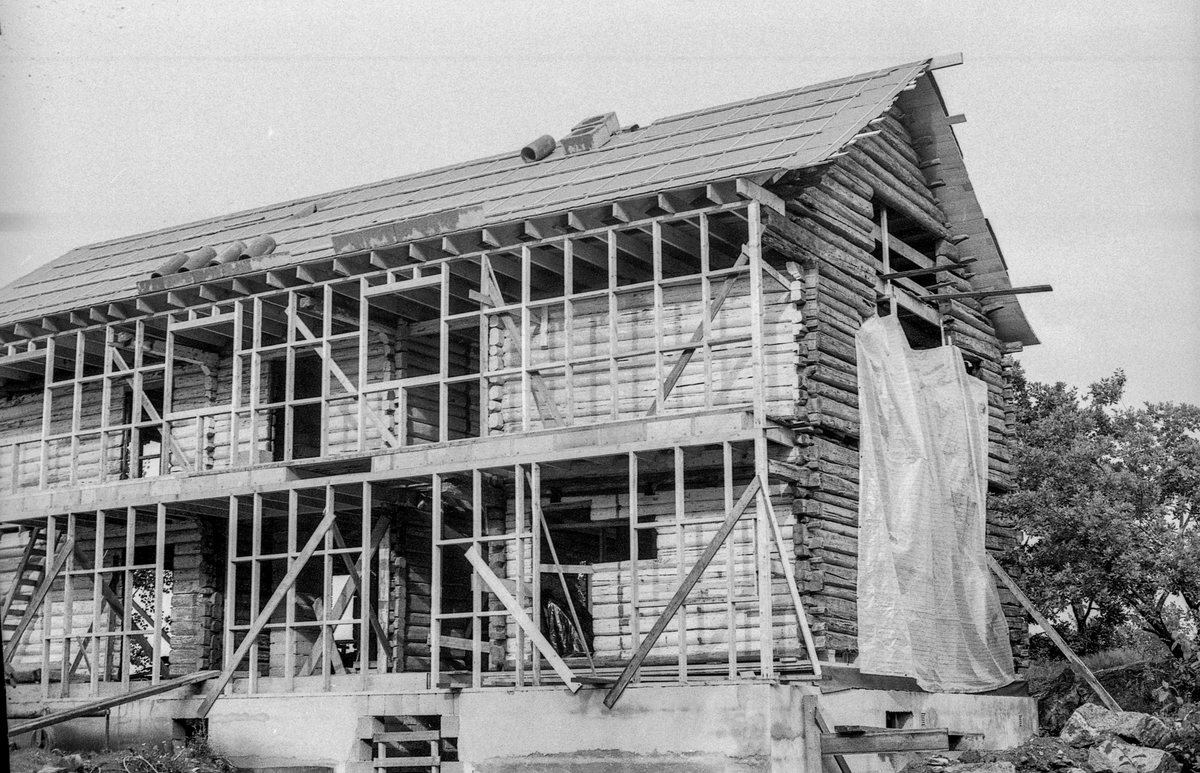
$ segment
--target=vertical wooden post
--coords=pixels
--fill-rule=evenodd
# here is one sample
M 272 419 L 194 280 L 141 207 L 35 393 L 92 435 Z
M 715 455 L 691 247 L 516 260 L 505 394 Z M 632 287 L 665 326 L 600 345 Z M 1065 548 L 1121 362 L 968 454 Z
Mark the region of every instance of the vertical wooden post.
M 366 691 L 368 684 L 368 676 L 370 669 L 371 635 L 370 612 L 373 604 L 371 582 L 372 547 L 369 535 L 373 534 L 372 518 L 373 504 L 371 483 L 365 480 L 361 485 L 361 544 L 359 570 L 359 608 L 358 665 L 360 690 Z M 384 661 L 382 640 L 378 644 L 379 660 Z M 387 627 L 381 626 L 386 633 Z
M 161 672 L 164 614 L 165 551 L 166 545 L 166 504 L 158 503 L 156 515 L 156 539 L 155 544 L 153 645 L 152 662 L 152 683 L 157 684 L 161 681 Z M 201 450 L 197 449 L 197 455 Z
M 82 412 L 82 400 L 86 338 L 83 330 L 77 330 L 76 335 L 76 347 L 78 354 L 76 358 L 72 386 L 72 409 L 70 417 L 70 454 L 68 459 L 70 484 L 73 486 L 78 484 L 78 460 Z M 105 328 L 106 335 L 111 336 L 111 325 Z M 64 682 L 64 690 L 67 688 Z
M 296 334 L 298 323 L 298 294 L 290 289 L 287 293 L 287 341 L 285 366 L 284 413 L 284 447 L 283 460 L 292 462 L 294 449 L 295 405 Z
M 333 310 L 333 290 L 331 285 L 326 284 L 323 289 L 324 313 L 322 319 L 322 340 L 317 344 L 321 349 L 320 453 L 321 457 L 327 457 L 330 452 L 329 442 L 330 426 L 330 381 L 332 377 L 331 366 L 333 359 L 333 352 L 329 338 L 332 334 Z
M 174 382 L 173 373 L 175 336 L 168 323 L 166 337 L 163 376 L 163 400 L 160 412 L 161 423 L 160 434 L 159 474 L 167 474 L 172 470 L 168 461 L 170 442 L 173 432 L 173 424 L 170 420 L 173 403 Z M 202 430 L 204 419 L 197 417 L 196 445 L 194 451 L 196 472 L 204 469 L 204 450 L 205 434 Z M 144 330 L 144 324 L 140 320 L 137 324 Z
M 231 366 L 229 426 L 229 467 L 234 468 L 239 467 L 241 444 L 240 440 L 241 428 L 239 419 L 242 407 L 242 386 L 244 377 L 243 340 L 243 328 L 245 317 L 246 303 L 239 299 L 234 302 L 233 311 L 233 336 Z
M 652 224 L 652 259 L 653 305 L 655 353 L 654 368 L 654 390 L 653 404 L 661 413 L 665 408 L 664 402 L 666 397 L 664 387 L 664 357 L 662 349 L 664 345 L 664 319 L 662 256 L 662 240 L 661 223 L 656 219 Z
M 529 246 L 521 246 L 521 286 L 520 290 L 521 304 L 519 339 L 516 343 L 520 354 L 522 395 L 522 431 L 529 431 L 531 427 L 531 407 L 533 386 L 530 365 L 530 307 L 531 255 Z M 500 296 L 498 286 L 495 293 Z
M 88 642 L 90 650 L 90 694 L 94 696 L 98 693 L 100 674 L 100 654 L 99 647 L 102 630 L 102 613 L 105 605 L 101 602 L 103 590 L 102 585 L 105 579 L 103 574 L 106 521 L 104 510 L 96 510 L 95 542 L 93 550 L 92 615 L 92 639 Z
M 134 571 L 128 567 L 135 565 L 135 557 L 137 522 L 137 507 L 129 506 L 126 510 L 124 564 L 123 581 L 122 640 L 122 681 L 123 689 L 128 690 L 132 674 L 132 649 L 134 638 L 133 633 L 135 626 L 133 618 L 134 586 Z
M 700 213 L 701 283 L 701 303 L 703 340 L 702 351 L 704 374 L 704 408 L 713 408 L 714 398 L 712 386 L 713 378 L 712 325 L 712 313 L 708 310 L 712 308 L 711 247 L 710 226 L 708 214 Z
M 252 344 L 250 358 L 251 366 L 249 396 L 250 409 L 248 455 L 248 464 L 255 465 L 259 463 L 261 446 L 260 410 L 262 381 L 262 359 L 260 350 L 262 333 L 262 311 L 263 302 L 261 297 L 255 297 L 253 303 L 252 336 Z
M 430 687 L 436 687 L 440 681 L 441 629 L 442 599 L 443 548 L 442 543 L 443 531 L 442 478 L 441 473 L 432 473 L 431 478 L 431 524 L 432 528 L 431 545 L 431 552 L 430 651 Z M 402 661 L 404 656 L 402 651 L 400 657 Z
M 232 667 L 232 656 L 236 648 L 234 626 L 236 622 L 237 598 L 237 566 L 239 498 L 235 495 L 230 495 L 227 526 L 226 579 L 225 589 L 223 662 L 222 671 Z
M 735 574 L 736 576 L 736 557 L 732 544 L 726 551 L 727 597 L 726 608 L 727 612 L 728 660 L 728 675 L 732 679 L 737 677 L 737 616 Z M 724 508 L 727 513 L 732 509 L 734 501 L 734 481 L 732 444 L 727 441 L 722 443 L 723 479 Z M 731 539 L 735 536 L 731 534 Z
M 261 592 L 262 517 L 263 501 L 262 494 L 256 492 L 253 496 L 252 513 L 251 555 L 250 612 L 249 620 L 253 621 L 258 617 L 261 601 Z M 256 634 L 249 648 L 248 681 L 250 694 L 257 693 L 259 674 L 259 642 Z M 291 528 L 291 519 L 294 512 L 294 507 L 289 506 L 289 528 Z M 289 505 L 291 505 L 291 497 L 294 492 L 289 492 Z
M 43 396 L 43 403 L 39 468 L 39 489 L 45 489 L 48 484 L 49 462 L 49 439 L 53 414 L 53 404 L 54 366 L 56 359 L 57 338 L 51 336 L 47 341 L 47 349 L 45 359 L 45 372 Z M 48 678 L 48 674 L 44 668 L 43 675 Z
M 323 567 L 322 602 L 319 614 L 321 621 L 322 689 L 326 692 L 330 691 L 332 673 L 335 667 L 334 658 L 340 658 L 334 640 L 335 629 L 330 623 L 331 613 L 334 607 L 332 584 L 333 558 L 333 528 L 326 530 L 323 541 Z M 332 485 L 326 484 L 325 513 L 336 513 L 336 492 Z M 340 659 L 336 665 L 340 666 Z
M 531 574 L 532 594 L 532 620 L 535 631 L 541 632 L 542 628 L 541 548 L 543 525 L 534 513 L 532 504 L 541 500 L 541 488 L 540 465 L 534 462 L 530 467 L 531 531 L 532 537 L 531 552 L 532 570 Z M 532 649 L 532 674 L 534 686 L 541 686 L 541 657 L 535 645 Z
M 628 455 L 628 481 L 627 485 L 629 502 L 630 578 L 630 612 L 631 650 L 636 652 L 640 644 L 640 610 L 639 605 L 640 597 L 639 554 L 639 473 L 637 452 L 630 451 Z
M 676 445 L 673 450 L 674 476 L 674 508 L 676 551 L 676 580 L 681 586 L 687 575 L 684 568 L 685 554 L 684 548 L 685 536 L 685 528 L 683 523 L 685 516 L 685 504 L 684 451 L 682 447 Z M 676 618 L 677 624 L 678 649 L 677 660 L 679 673 L 678 678 L 681 683 L 687 683 L 687 664 L 688 605 L 685 598 L 680 605 Z M 659 381 L 661 391 L 661 379 L 656 379 Z
M 443 262 L 439 267 L 441 278 L 439 293 L 440 314 L 438 323 L 439 331 L 439 376 L 438 427 L 439 439 L 443 442 L 450 440 L 449 427 L 449 385 L 447 381 L 450 376 L 449 362 L 450 354 L 449 340 L 450 336 L 450 325 L 447 317 L 451 314 L 450 303 L 450 278 L 449 263 Z
M 68 697 L 70 693 L 70 665 L 72 648 L 74 641 L 74 591 L 76 566 L 75 553 L 73 549 L 67 556 L 63 576 L 62 649 L 60 668 L 60 681 L 61 697 Z M 66 539 L 68 544 L 74 544 L 77 539 L 77 515 L 71 512 L 67 516 Z M 52 608 L 48 599 L 45 608 L 47 621 Z M 47 569 L 49 568 L 50 554 L 47 554 Z
M 619 305 L 617 297 L 618 280 L 617 261 L 617 245 L 616 232 L 610 228 L 607 232 L 608 303 L 609 313 L 609 391 L 611 403 L 610 417 L 615 420 L 619 414 L 619 369 L 616 357 L 619 347 Z
M 472 647 L 472 686 L 476 689 L 482 688 L 482 636 L 484 632 L 483 601 L 484 588 L 473 573 L 471 580 L 472 608 L 472 631 L 471 635 Z M 476 540 L 472 546 L 478 549 L 481 544 L 478 540 L 483 536 L 483 527 L 482 478 L 480 469 L 472 469 L 472 535 Z
M 753 391 L 755 426 L 761 430 L 766 426 L 766 388 L 765 384 L 763 330 L 764 306 L 761 204 L 753 199 L 748 205 L 748 245 L 750 272 L 750 302 L 753 375 L 754 387 Z M 771 593 L 770 531 L 766 510 L 761 501 L 756 501 L 756 547 L 759 602 L 760 646 L 760 674 L 763 679 L 772 679 L 774 671 L 773 640 L 773 617 Z M 757 476 L 762 483 L 767 480 L 768 462 L 766 437 L 761 434 L 754 440 L 755 468 Z
M 519 604 L 525 605 L 526 593 L 526 552 L 524 543 L 527 537 L 524 532 L 525 522 L 525 492 L 526 484 L 524 467 L 518 464 L 514 468 L 514 534 L 515 544 L 514 553 L 516 598 Z M 520 626 L 516 626 L 515 637 L 516 644 L 514 657 L 515 687 L 520 688 L 525 686 L 525 670 L 524 666 L 525 638 L 524 631 Z
M 564 352 L 565 365 L 564 370 L 566 409 L 566 425 L 575 424 L 574 345 L 574 337 L 572 333 L 574 329 L 574 292 L 573 263 L 574 259 L 573 240 L 565 237 L 563 247 L 563 262 L 564 300 L 563 309 L 564 319 L 563 326 L 565 347 Z
M 296 671 L 295 652 L 297 644 L 295 622 L 296 606 L 296 594 L 294 585 L 288 589 L 285 600 L 286 607 L 284 611 L 285 621 L 284 638 L 284 671 L 285 681 L 288 691 L 294 690 Z M 298 546 L 298 491 L 293 489 L 288 492 L 287 540 L 286 548 L 288 572 L 294 567 Z M 316 658 L 315 654 L 310 650 L 310 659 Z M 256 556 L 260 552 L 256 547 L 255 552 Z
M 367 452 L 366 439 L 366 419 L 368 395 L 366 391 L 369 381 L 368 377 L 370 336 L 370 298 L 364 293 L 369 286 L 368 280 L 364 277 L 359 279 L 359 311 L 357 387 L 357 399 L 355 404 L 357 417 L 357 434 L 356 451 Z
M 50 651 L 50 641 L 52 622 L 51 609 L 47 608 L 42 611 L 41 649 L 42 663 L 41 675 L 42 695 L 44 699 L 49 699 Z M 59 536 L 57 530 L 57 518 L 53 516 L 48 516 L 46 531 L 46 550 L 45 565 L 48 571 L 50 565 L 58 551 Z M 14 634 L 10 646 L 15 654 L 16 646 L 19 642 L 19 637 Z M 44 581 L 49 580 L 49 574 L 47 570 Z

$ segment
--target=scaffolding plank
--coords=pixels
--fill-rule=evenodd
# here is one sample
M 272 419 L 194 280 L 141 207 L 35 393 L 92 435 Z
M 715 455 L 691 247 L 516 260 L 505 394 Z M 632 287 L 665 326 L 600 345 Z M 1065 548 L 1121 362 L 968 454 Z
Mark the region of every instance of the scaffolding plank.
M 57 713 L 12 726 L 8 730 L 9 737 L 43 728 L 73 719 L 93 715 L 97 712 L 105 710 L 144 698 L 151 697 L 188 685 L 208 680 L 221 675 L 218 670 L 206 670 L 161 682 L 157 684 L 129 691 L 118 695 L 87 702 Z

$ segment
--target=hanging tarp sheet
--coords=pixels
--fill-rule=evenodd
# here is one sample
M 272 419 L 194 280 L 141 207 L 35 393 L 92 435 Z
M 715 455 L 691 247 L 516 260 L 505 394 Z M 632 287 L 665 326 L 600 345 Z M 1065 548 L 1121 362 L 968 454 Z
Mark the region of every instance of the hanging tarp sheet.
M 987 385 L 967 375 L 959 350 L 949 345 L 927 350 L 911 350 L 895 314 L 866 321 L 857 335 L 861 436 L 858 602 L 860 669 L 865 673 L 914 677 L 924 690 L 944 692 L 978 692 L 1000 688 L 1014 680 L 1008 631 L 996 588 L 985 561 L 987 442 Z

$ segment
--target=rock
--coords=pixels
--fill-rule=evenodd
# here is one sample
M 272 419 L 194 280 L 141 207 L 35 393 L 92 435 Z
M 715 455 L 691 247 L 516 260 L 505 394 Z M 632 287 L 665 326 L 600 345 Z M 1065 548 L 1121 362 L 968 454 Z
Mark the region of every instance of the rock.
M 1094 747 L 1088 750 L 1087 765 L 1095 773 L 1114 773 L 1113 765 L 1110 759 L 1104 754 Z
M 1165 723 L 1153 716 L 1138 712 L 1114 712 L 1095 704 L 1083 704 L 1071 715 L 1060 734 L 1062 740 L 1075 747 L 1095 746 L 1108 738 L 1116 737 L 1143 746 L 1160 746 L 1169 736 L 1170 732 Z
M 945 769 L 947 773 L 1016 773 L 1016 767 L 1012 762 L 1004 761 L 996 761 L 992 762 L 966 763 L 955 764 Z
M 1106 757 L 1115 773 L 1179 773 L 1182 767 L 1172 754 L 1162 750 L 1134 745 L 1115 738 L 1109 738 L 1094 750 Z

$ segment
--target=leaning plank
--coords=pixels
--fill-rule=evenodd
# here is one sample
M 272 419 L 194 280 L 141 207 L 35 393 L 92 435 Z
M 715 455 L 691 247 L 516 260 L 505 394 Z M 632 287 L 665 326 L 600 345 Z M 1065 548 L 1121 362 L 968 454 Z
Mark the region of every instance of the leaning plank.
M 268 600 L 251 626 L 241 644 L 230 659 L 229 664 L 210 689 L 196 715 L 197 718 L 204 718 L 233 676 L 234 672 L 251 648 L 260 633 L 295 582 L 311 557 L 323 540 L 336 518 L 335 511 L 332 507 L 326 510 L 324 517 L 296 558 L 295 562 Z
M 878 754 L 912 752 L 945 751 L 949 749 L 948 729 L 943 728 L 894 729 L 876 728 L 863 728 L 851 733 L 841 733 L 837 732 L 821 734 L 821 755 Z
M 532 500 L 532 506 L 541 525 L 542 534 L 549 548 L 553 562 L 562 590 L 567 601 L 572 620 L 579 634 L 582 641 L 591 672 L 595 675 L 596 670 L 593 658 L 591 643 L 585 640 L 584 629 L 574 604 L 573 597 L 568 587 L 555 544 L 551 536 L 549 524 L 546 519 L 542 510 L 539 498 L 535 496 Z M 526 471 L 525 476 L 532 491 L 537 491 L 530 473 Z
M 612 709 L 666 628 L 723 544 L 755 497 L 760 487 L 760 480 L 756 475 L 747 486 L 712 539 L 705 551 L 696 562 L 671 599 L 621 674 L 617 682 L 610 690 L 604 700 L 605 707 Z
M 814 676 L 822 677 L 822 669 L 817 653 L 810 625 L 799 592 L 793 569 L 794 552 L 787 549 L 770 497 L 764 488 L 760 488 L 759 494 L 764 504 L 778 551 L 785 578 L 796 612 L 799 625 L 805 645 L 806 651 L 811 662 Z
M 1062 638 L 1051 624 L 1034 606 L 1030 600 L 990 553 L 986 555 L 988 564 L 992 571 L 1030 614 L 1034 620 L 1051 639 L 1076 670 L 1092 688 L 1108 709 L 1121 712 L 1121 707 L 1102 685 L 1093 673 Z
M 521 606 L 491 569 L 478 551 L 477 546 L 473 545 L 466 551 L 466 557 L 482 580 L 497 597 L 566 685 L 573 694 L 581 687 L 574 674 L 546 639 Z
M 37 614 L 39 608 L 57 577 L 74 549 L 74 540 L 68 536 L 63 546 L 57 554 L 53 564 L 41 582 L 30 600 L 16 629 L 10 638 L 9 647 L 5 655 L 5 662 L 9 664 L 21 645 L 22 639 L 28 628 Z
M 132 690 L 128 692 L 77 705 L 69 709 L 12 726 L 8 730 L 9 737 L 51 726 L 69 720 L 86 716 L 130 702 L 164 693 L 191 684 L 208 680 L 218 676 L 220 672 L 216 670 L 206 670 L 163 681 L 157 684 Z

